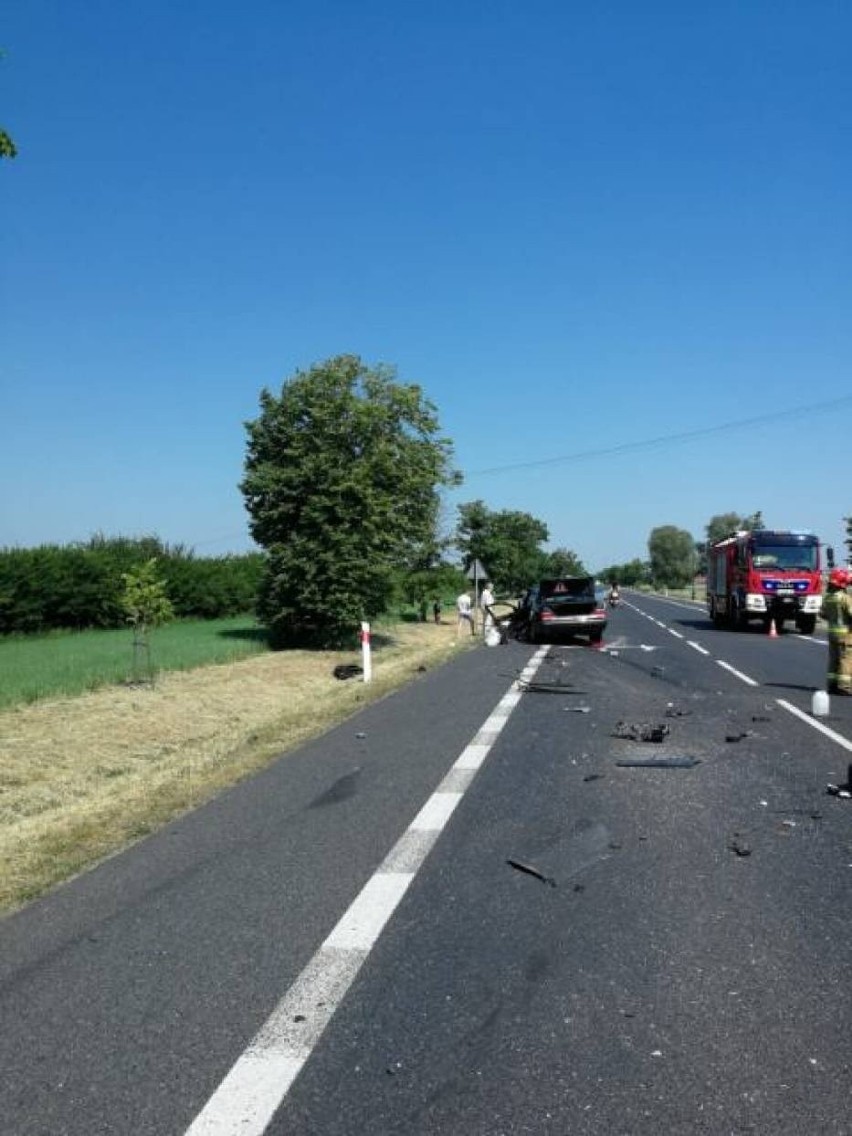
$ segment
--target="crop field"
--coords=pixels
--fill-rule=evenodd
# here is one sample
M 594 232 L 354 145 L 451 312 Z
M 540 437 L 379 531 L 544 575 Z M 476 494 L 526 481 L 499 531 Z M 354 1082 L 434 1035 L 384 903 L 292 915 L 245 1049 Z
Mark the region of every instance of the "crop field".
M 132 630 L 61 632 L 40 636 L 17 636 L 0 639 L 0 709 L 56 696 L 72 696 L 113 684 L 129 683 L 150 677 L 151 673 L 186 670 L 205 665 L 233 662 L 268 651 L 265 632 L 258 626 L 251 615 L 209 621 L 179 621 L 156 629 L 150 636 L 150 655 L 135 646 Z

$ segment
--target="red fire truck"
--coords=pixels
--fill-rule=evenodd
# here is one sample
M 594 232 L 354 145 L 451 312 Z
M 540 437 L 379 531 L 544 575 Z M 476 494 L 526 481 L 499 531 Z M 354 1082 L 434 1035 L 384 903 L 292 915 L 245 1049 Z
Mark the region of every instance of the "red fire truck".
M 760 619 L 768 626 L 774 619 L 776 630 L 781 631 L 785 620 L 793 618 L 800 633 L 812 634 L 821 606 L 820 550 L 818 538 L 812 532 L 756 530 L 737 532 L 711 545 L 708 551 L 707 602 L 710 616 L 717 626 L 727 625 L 739 629 L 745 628 L 749 620 Z

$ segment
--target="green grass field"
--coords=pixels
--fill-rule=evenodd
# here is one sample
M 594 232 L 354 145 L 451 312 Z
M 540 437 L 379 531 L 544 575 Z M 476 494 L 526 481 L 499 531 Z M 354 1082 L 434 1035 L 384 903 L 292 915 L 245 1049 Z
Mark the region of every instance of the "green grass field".
M 59 695 L 74 695 L 106 685 L 129 681 L 148 674 L 147 659 L 134 651 L 132 630 L 60 632 L 42 636 L 0 638 L 0 709 Z M 209 664 L 224 663 L 267 651 L 266 634 L 251 615 L 218 620 L 176 622 L 156 629 L 151 636 L 151 666 L 154 671 L 182 670 Z

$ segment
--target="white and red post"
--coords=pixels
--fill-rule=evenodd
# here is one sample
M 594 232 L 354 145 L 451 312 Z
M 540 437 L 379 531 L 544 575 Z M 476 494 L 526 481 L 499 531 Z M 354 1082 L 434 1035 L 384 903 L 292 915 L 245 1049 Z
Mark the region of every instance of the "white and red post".
M 361 628 L 360 637 L 362 652 L 362 659 L 363 681 L 366 683 L 371 681 L 372 674 L 371 659 L 370 626 L 369 622 L 361 622 Z

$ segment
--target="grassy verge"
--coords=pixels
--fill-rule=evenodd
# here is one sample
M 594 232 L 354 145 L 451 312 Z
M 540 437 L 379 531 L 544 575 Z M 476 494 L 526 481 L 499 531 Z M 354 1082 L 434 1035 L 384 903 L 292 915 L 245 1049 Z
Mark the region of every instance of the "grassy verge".
M 358 652 L 269 651 L 232 662 L 164 673 L 150 686 L 106 685 L 75 697 L 62 695 L 5 708 L 0 715 L 0 910 L 11 910 L 184 813 L 379 698 L 477 642 L 468 637 L 456 641 L 455 622 L 442 624 L 403 623 L 374 629 L 373 683 L 333 678 L 336 664 L 359 662 Z
M 0 638 L 0 709 L 58 695 L 75 695 L 109 685 L 133 680 L 138 660 L 134 659 L 133 636 L 130 630 L 61 632 L 41 636 Z M 203 665 L 228 662 L 267 651 L 265 632 L 257 627 L 251 615 L 210 621 L 181 621 L 158 628 L 151 637 L 151 659 L 156 671 L 184 670 Z

